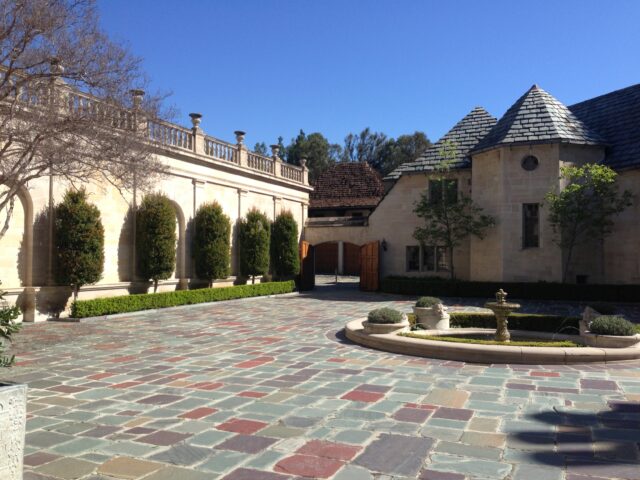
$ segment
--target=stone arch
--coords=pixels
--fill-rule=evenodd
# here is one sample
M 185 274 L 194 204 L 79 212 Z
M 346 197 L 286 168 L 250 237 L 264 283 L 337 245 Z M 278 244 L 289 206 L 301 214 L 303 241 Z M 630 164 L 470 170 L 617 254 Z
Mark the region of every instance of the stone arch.
M 23 232 L 18 257 L 18 276 L 23 289 L 17 300 L 23 314 L 23 321 L 30 322 L 35 321 L 35 308 L 36 304 L 35 293 L 33 286 L 33 260 L 34 256 L 33 237 L 34 211 L 32 198 L 28 190 L 24 187 L 20 187 L 16 195 L 21 204 L 23 212 Z
M 175 211 L 178 227 L 178 237 L 176 253 L 176 266 L 175 275 L 178 282 L 178 289 L 188 289 L 187 266 L 187 226 L 185 216 L 181 206 L 175 200 L 169 199 Z

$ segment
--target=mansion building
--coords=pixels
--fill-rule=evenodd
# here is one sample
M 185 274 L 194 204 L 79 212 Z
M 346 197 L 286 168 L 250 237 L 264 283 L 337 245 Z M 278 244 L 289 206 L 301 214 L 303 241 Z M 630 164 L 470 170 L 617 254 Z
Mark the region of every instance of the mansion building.
M 496 225 L 490 228 L 483 239 L 470 238 L 454 251 L 456 277 L 462 280 L 520 282 L 560 282 L 563 278 L 564 253 L 554 241 L 555 237 L 544 201 L 545 193 L 562 189 L 561 167 L 592 162 L 605 164 L 617 171 L 620 191 L 627 189 L 636 195 L 634 203 L 615 219 L 614 232 L 603 241 L 594 241 L 577 248 L 566 276 L 568 281 L 579 283 L 640 284 L 640 84 L 567 106 L 535 84 L 498 120 L 481 107 L 476 107 L 418 159 L 400 166 L 385 178 L 386 194 L 368 217 L 366 225 L 349 225 L 342 221 L 306 224 L 305 239 L 316 246 L 325 242 L 344 242 L 360 245 L 377 240 L 382 244 L 380 275 L 427 276 L 449 277 L 451 264 L 445 249 L 437 245 L 420 245 L 413 236 L 414 230 L 424 223 L 413 211 L 422 194 L 440 184 L 434 181 L 444 145 L 455 145 L 457 155 L 448 174 L 451 188 L 472 198 L 473 202 L 496 219 Z

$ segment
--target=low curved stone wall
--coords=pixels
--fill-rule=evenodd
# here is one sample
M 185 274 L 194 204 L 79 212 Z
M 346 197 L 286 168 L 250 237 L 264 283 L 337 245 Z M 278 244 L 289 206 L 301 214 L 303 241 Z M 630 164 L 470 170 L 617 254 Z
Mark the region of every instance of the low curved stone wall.
M 418 339 L 390 334 L 368 334 L 364 332 L 363 323 L 366 319 L 363 318 L 346 323 L 345 330 L 347 338 L 361 345 L 389 352 L 439 359 L 488 364 L 498 363 L 511 364 L 566 364 L 600 362 L 607 362 L 640 359 L 640 347 L 614 348 L 576 347 L 536 347 L 502 346 L 456 343 Z M 490 330 L 482 329 L 463 329 L 471 333 L 485 333 Z M 511 334 L 532 336 L 534 332 L 512 331 Z

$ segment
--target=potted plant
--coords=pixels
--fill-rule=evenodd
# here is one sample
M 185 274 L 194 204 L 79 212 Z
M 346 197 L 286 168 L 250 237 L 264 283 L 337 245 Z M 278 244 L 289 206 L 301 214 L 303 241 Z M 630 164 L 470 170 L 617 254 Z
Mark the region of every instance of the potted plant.
M 623 348 L 636 346 L 640 341 L 640 334 L 637 329 L 636 325 L 620 316 L 612 315 L 601 315 L 594 318 L 586 325 L 586 331 L 581 331 L 581 335 L 587 345 L 595 347 L 606 348 Z
M 0 379 L 0 433 L 0 478 L 8 480 L 22 480 L 24 443 L 25 438 L 27 391 L 26 385 L 4 382 Z M 15 356 L 8 357 L 4 355 L 4 346 L 10 342 L 12 335 L 18 331 L 20 326 L 15 321 L 20 314 L 20 310 L 17 306 L 10 307 L 3 299 L 4 292 L 0 291 L 0 368 L 11 366 L 14 362 Z
M 365 333 L 372 334 L 386 334 L 391 333 L 408 328 L 409 324 L 406 314 L 390 308 L 381 308 L 369 312 L 367 319 L 363 324 Z
M 417 301 L 414 307 L 414 313 L 416 316 L 416 324 L 425 329 L 432 330 L 430 329 L 444 330 L 449 329 L 449 315 L 447 312 L 447 307 L 443 305 L 440 299 L 433 297 L 420 297 Z

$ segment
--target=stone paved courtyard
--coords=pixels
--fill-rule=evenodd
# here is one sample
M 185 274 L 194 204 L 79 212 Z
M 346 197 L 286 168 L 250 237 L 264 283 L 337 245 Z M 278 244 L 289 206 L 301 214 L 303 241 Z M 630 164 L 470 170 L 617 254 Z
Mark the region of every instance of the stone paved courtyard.
M 19 366 L 0 372 L 1 378 L 29 383 L 29 407 L 25 459 L 25 480 L 44 479 L 255 480 L 282 480 L 298 478 L 463 480 L 476 479 L 594 480 L 600 478 L 640 479 L 640 362 L 603 365 L 567 366 L 477 365 L 400 356 L 353 346 L 337 334 L 346 321 L 365 315 L 370 309 L 388 305 L 408 311 L 414 299 L 361 293 L 351 286 L 322 286 L 312 293 L 196 306 L 77 324 L 51 323 L 26 326 L 18 338 Z

